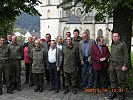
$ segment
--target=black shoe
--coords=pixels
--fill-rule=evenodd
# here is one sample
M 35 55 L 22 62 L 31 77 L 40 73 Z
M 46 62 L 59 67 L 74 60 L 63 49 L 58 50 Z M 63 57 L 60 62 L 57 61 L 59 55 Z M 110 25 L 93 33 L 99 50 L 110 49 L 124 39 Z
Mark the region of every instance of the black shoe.
M 7 88 L 7 93 L 12 94 L 13 94 L 13 91 L 9 88 Z
M 65 89 L 64 94 L 67 94 L 69 91 L 69 86 L 66 86 Z
M 17 83 L 17 90 L 20 91 L 21 91 L 21 89 L 19 83 Z
M 28 84 L 28 81 L 25 81 L 24 84 Z
M 11 83 L 10 88 L 12 91 L 16 88 L 14 88 L 14 83 Z
M 111 92 L 108 97 L 108 99 L 114 99 L 116 97 L 116 93 L 115 92 Z
M 52 88 L 49 89 L 49 91 L 52 91 L 56 89 L 52 87 Z
M 58 93 L 59 91 L 59 89 L 55 90 L 55 93 Z
M 2 95 L 2 89 L 0 89 L 0 95 Z
M 35 85 L 32 83 L 33 82 L 29 83 L 29 87 L 33 87 Z
M 50 81 L 47 81 L 47 85 L 50 85 Z
M 39 91 L 39 92 L 43 92 L 43 86 L 41 84 Z
M 77 91 L 75 87 L 73 87 L 72 90 L 73 94 L 77 94 Z
M 39 85 L 36 85 L 36 89 L 35 87 L 34 92 L 38 92 L 40 88 Z
M 121 100 L 125 100 L 125 92 L 120 92 L 119 95 L 118 99 Z

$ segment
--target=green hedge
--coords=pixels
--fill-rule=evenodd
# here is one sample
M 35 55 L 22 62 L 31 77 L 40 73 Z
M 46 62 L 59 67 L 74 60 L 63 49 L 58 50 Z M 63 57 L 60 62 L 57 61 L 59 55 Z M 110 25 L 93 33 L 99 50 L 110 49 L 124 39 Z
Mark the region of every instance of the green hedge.
M 127 86 L 129 89 L 133 89 L 133 68 L 127 72 Z M 133 66 L 133 52 L 131 52 L 131 62 Z

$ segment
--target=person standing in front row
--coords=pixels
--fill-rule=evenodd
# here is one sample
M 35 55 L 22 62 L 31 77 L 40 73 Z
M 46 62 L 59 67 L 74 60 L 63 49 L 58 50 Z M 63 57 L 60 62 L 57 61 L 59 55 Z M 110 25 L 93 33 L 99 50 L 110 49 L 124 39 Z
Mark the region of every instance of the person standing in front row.
M 0 95 L 2 95 L 2 84 L 3 86 L 2 81 L 2 75 L 4 71 L 5 75 L 5 80 L 7 89 L 7 93 L 12 94 L 13 94 L 13 93 L 10 87 L 10 73 L 9 58 L 9 47 L 8 46 L 4 44 L 5 40 L 5 38 L 4 37 L 0 37 Z
M 104 38 L 102 37 L 97 37 L 96 42 L 97 40 L 97 44 L 93 46 L 92 45 L 91 54 L 93 62 L 93 68 L 95 76 L 95 84 L 94 88 L 98 89 L 103 88 L 108 88 L 109 82 L 108 72 L 109 64 L 108 60 L 110 55 L 110 53 L 107 46 L 104 44 Z
M 24 59 L 23 46 L 17 43 L 17 36 L 13 35 L 12 38 L 12 42 L 9 46 L 10 52 L 10 60 L 11 66 L 10 64 L 11 68 L 11 86 L 13 90 L 14 88 L 15 87 L 13 86 L 18 85 L 16 86 L 18 91 L 21 91 L 20 85 L 21 81 L 21 76 L 20 78 L 21 72 L 21 60 L 23 60 Z
M 127 46 L 125 42 L 121 42 L 120 39 L 119 33 L 118 32 L 114 32 L 112 36 L 113 40 L 111 47 L 111 55 L 109 59 L 110 60 L 109 73 L 111 85 L 112 91 L 109 95 L 108 98 L 111 99 L 115 98 L 116 96 L 115 88 L 116 89 L 120 91 L 119 94 L 119 100 L 125 100 L 125 92 L 123 91 L 126 87 L 125 88 L 126 84 L 126 71 L 128 68 L 128 58 L 129 60 L 128 50 Z
M 63 67 L 64 67 L 63 71 L 64 69 L 65 83 L 65 89 L 64 94 L 67 94 L 69 91 L 69 87 L 71 82 L 72 90 L 73 94 L 77 94 L 76 88 L 77 76 L 78 66 L 77 68 L 78 60 L 78 56 L 77 58 L 78 54 L 78 50 L 77 46 L 76 46 L 72 43 L 72 39 L 71 37 L 67 37 L 66 40 L 66 44 L 67 45 L 63 46 L 63 60 L 64 58 L 63 63 Z
M 90 39 L 87 33 L 85 31 L 82 35 L 83 40 L 80 41 L 79 45 L 79 49 L 80 59 L 82 67 L 82 87 L 83 89 L 86 88 L 87 85 L 87 88 L 92 88 L 93 86 L 94 79 L 94 75 L 92 63 L 91 50 L 92 46 L 95 44 L 94 40 Z M 89 78 L 87 81 L 87 76 L 89 76 Z M 87 82 L 88 80 L 88 84 Z M 87 75 L 88 74 L 90 75 Z
M 34 91 L 36 92 L 40 91 L 38 92 L 43 92 L 44 78 L 44 70 L 45 72 L 44 66 L 45 62 L 47 66 L 47 51 L 43 48 L 41 48 L 40 44 L 41 45 L 39 40 L 35 40 L 35 49 L 34 47 L 31 51 L 31 57 L 33 61 L 32 64 L 32 71 L 34 79 L 35 87 Z
M 56 44 L 55 40 L 52 40 L 51 43 L 50 48 L 48 52 L 48 65 L 49 71 L 51 82 L 52 87 L 51 87 L 50 91 L 53 90 L 57 89 L 56 90 L 55 93 L 58 93 L 60 89 L 60 71 L 62 63 L 62 52 L 57 46 L 56 48 Z

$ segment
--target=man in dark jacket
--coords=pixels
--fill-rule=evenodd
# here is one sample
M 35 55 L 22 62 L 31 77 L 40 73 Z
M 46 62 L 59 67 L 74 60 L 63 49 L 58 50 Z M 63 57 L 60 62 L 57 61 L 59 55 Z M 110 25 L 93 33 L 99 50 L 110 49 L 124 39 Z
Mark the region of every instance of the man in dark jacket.
M 120 39 L 119 33 L 118 32 L 114 32 L 112 36 L 113 42 L 111 46 L 111 55 L 109 59 L 110 59 L 109 73 L 111 85 L 112 91 L 109 96 L 109 97 L 107 98 L 112 99 L 116 97 L 116 92 L 119 92 L 119 100 L 125 100 L 125 94 L 124 90 L 126 87 L 126 70 L 128 69 L 128 65 L 127 67 L 129 58 L 128 50 L 127 46 L 125 42 L 121 42 Z
M 95 44 L 94 40 L 90 39 L 87 33 L 85 31 L 82 35 L 83 40 L 81 40 L 79 44 L 80 44 L 79 47 L 80 45 L 79 50 L 80 55 L 80 59 L 82 66 L 82 87 L 85 88 L 86 88 L 87 85 L 87 88 L 92 88 L 93 87 L 94 77 L 93 66 L 92 65 L 91 50 L 92 46 Z M 87 74 L 89 74 L 88 77 L 89 75 L 89 79 L 87 78 Z M 88 80 L 88 84 L 87 82 Z
M 45 62 L 47 65 L 47 51 L 43 48 L 40 46 L 40 41 L 39 40 L 35 40 L 35 49 L 34 47 L 31 51 L 31 57 L 33 61 L 32 66 L 32 71 L 34 78 L 34 82 L 36 86 L 36 88 L 34 90 L 35 92 L 40 91 L 38 92 L 43 92 L 44 78 L 44 73 L 45 71 L 44 66 Z
M 5 80 L 7 88 L 7 93 L 13 94 L 13 93 L 10 87 L 10 73 L 9 58 L 9 47 L 8 46 L 4 44 L 5 40 L 5 38 L 4 37 L 0 37 L 0 95 L 2 95 L 2 84 L 3 86 L 2 81 L 2 75 L 4 71 L 5 75 Z
M 64 71 L 65 79 L 65 84 L 66 88 L 65 86 L 66 89 L 64 93 L 65 94 L 69 92 L 69 88 L 70 84 L 68 83 L 71 83 L 72 88 L 72 92 L 75 94 L 77 94 L 76 88 L 77 76 L 77 70 L 78 72 L 77 68 L 78 70 L 77 64 L 78 64 L 77 60 L 78 62 L 78 56 L 77 58 L 78 53 L 78 49 L 77 46 L 76 46 L 72 43 L 72 39 L 71 37 L 67 37 L 66 39 L 66 43 L 68 43 L 64 46 L 63 47 L 63 60 L 64 58 L 63 63 L 64 70 L 63 68 Z
M 58 93 L 60 89 L 60 71 L 62 64 L 62 52 L 57 46 L 56 48 L 56 43 L 53 39 L 51 42 L 50 50 L 49 48 L 48 55 L 48 63 L 49 71 L 51 82 L 52 87 L 51 88 L 50 90 L 52 90 L 56 89 L 55 93 Z
M 21 77 L 20 79 L 21 71 L 21 60 L 23 60 L 24 59 L 23 46 L 17 43 L 17 36 L 13 35 L 15 36 L 12 36 L 12 42 L 9 46 L 10 52 L 10 56 L 11 70 L 11 81 L 14 86 L 16 82 L 17 86 L 17 90 L 20 91 L 21 91 L 20 86 L 19 82 L 20 84 L 21 82 Z

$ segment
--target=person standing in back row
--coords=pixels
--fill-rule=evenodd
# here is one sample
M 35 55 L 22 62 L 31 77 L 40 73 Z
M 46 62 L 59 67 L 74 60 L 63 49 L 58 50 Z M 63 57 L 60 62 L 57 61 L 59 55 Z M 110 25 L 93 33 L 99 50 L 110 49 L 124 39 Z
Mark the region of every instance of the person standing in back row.
M 48 32 L 45 36 L 46 37 L 46 41 L 42 43 L 41 47 L 42 47 L 47 50 L 48 53 L 50 47 L 51 41 L 51 36 Z M 47 81 L 47 85 L 50 85 L 50 81 L 49 68 L 48 70 L 46 64 L 44 64 L 45 72 L 46 79 Z
M 33 39 L 34 40 L 32 37 L 28 37 L 28 55 L 30 58 L 30 73 L 29 71 L 30 75 L 30 79 L 29 77 L 30 82 L 29 83 L 29 87 L 32 87 L 34 85 L 34 81 L 32 71 L 32 61 L 31 54 L 31 50 L 35 47 L 34 43 Z
M 77 29 L 76 28 L 73 32 L 74 37 L 72 38 L 72 42 L 73 42 L 76 47 L 77 45 L 78 53 L 79 51 L 79 43 L 82 39 L 83 38 L 79 36 L 80 34 L 79 30 Z M 81 82 L 82 84 L 81 80 L 82 76 L 81 77 L 82 71 L 82 69 L 80 61 L 79 52 L 77 56 L 78 57 L 77 61 L 78 59 L 78 67 L 77 65 L 78 69 L 78 73 L 77 76 L 78 74 L 77 81 L 77 86 L 76 86 L 79 90 L 81 87 Z

